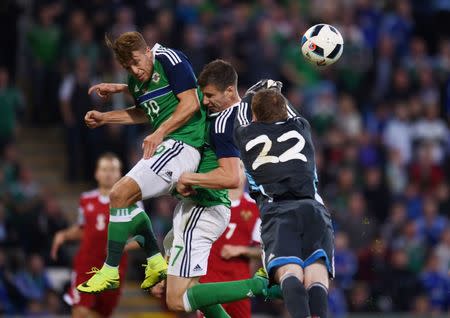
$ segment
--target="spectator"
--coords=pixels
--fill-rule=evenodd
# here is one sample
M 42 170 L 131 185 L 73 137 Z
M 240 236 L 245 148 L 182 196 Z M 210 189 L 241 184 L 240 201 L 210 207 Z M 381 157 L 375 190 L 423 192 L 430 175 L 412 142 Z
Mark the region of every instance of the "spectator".
M 439 260 L 436 254 L 432 252 L 432 254 L 428 260 L 426 266 L 420 276 L 420 279 L 426 291 L 431 303 L 431 312 L 437 313 L 441 313 L 445 312 L 450 305 L 450 282 L 448 276 L 441 273 L 439 266 Z
M 353 285 L 354 276 L 358 268 L 357 260 L 355 255 L 353 251 L 349 248 L 348 235 L 344 232 L 338 232 L 335 236 L 335 271 L 336 279 L 335 279 L 337 286 L 345 290 L 349 290 Z
M 441 236 L 441 238 L 438 244 L 435 249 L 435 255 L 438 260 L 440 273 L 444 275 L 450 275 L 450 229 L 448 226 L 443 232 Z
M 0 138 L 0 153 L 2 153 L 6 145 L 10 142 L 15 139 L 18 126 L 17 118 L 19 113 L 23 113 L 24 107 L 22 95 L 18 89 L 10 84 L 9 74 L 6 68 L 0 66 Z
M 29 59 L 30 63 L 29 71 L 32 90 L 31 100 L 33 101 L 32 118 L 34 123 L 44 123 L 55 122 L 57 118 L 55 110 L 56 108 L 56 88 L 58 79 L 57 68 L 57 60 L 61 42 L 61 29 L 55 22 L 56 17 L 60 14 L 59 6 L 56 2 L 52 4 L 41 4 L 38 10 L 38 21 L 29 31 L 27 38 L 30 51 Z
M 66 130 L 67 160 L 67 180 L 72 182 L 78 179 L 90 180 L 94 170 L 95 161 L 98 155 L 102 152 L 101 146 L 101 132 L 92 132 L 84 123 L 84 117 L 87 111 L 91 110 L 96 101 L 86 94 L 89 88 L 95 82 L 89 70 L 89 63 L 86 58 L 81 57 L 76 61 L 75 70 L 72 74 L 67 75 L 62 84 L 59 91 L 60 105 L 63 122 Z
M 349 95 L 342 95 L 339 100 L 339 111 L 337 117 L 337 123 L 341 129 L 347 136 L 353 138 L 361 134 L 362 126 L 362 122 L 361 117 L 357 109 L 355 104 L 355 100 Z
M 378 223 L 381 224 L 384 222 L 388 214 L 389 206 L 389 202 L 391 202 L 390 193 L 387 187 L 384 183 L 382 172 L 379 167 L 374 166 L 366 168 L 364 178 L 364 197 L 366 198 L 368 210 L 369 214 L 377 219 Z
M 137 28 L 134 21 L 134 12 L 128 7 L 122 7 L 117 10 L 117 11 L 115 19 L 115 22 L 112 27 L 111 32 L 112 36 L 114 39 L 118 37 L 123 33 L 133 31 L 135 31 Z
M 328 293 L 328 306 L 329 312 L 332 317 L 338 318 L 342 318 L 346 317 L 347 313 L 347 305 L 345 297 L 345 295 L 342 290 L 336 287 L 334 282 L 330 280 L 330 285 Z
M 448 220 L 443 216 L 439 215 L 438 206 L 436 202 L 430 196 L 424 200 L 423 207 L 423 215 L 418 218 L 417 221 L 418 233 L 428 244 L 432 246 L 436 245 L 440 238 L 443 232 L 446 228 L 448 224 Z
M 415 273 L 419 273 L 422 268 L 424 264 L 425 259 L 426 247 L 423 237 L 420 236 L 418 232 L 417 225 L 415 221 L 410 220 L 404 225 L 402 229 L 402 233 L 396 240 L 392 242 L 394 249 L 403 249 L 407 253 L 408 261 L 408 269 Z
M 43 301 L 47 292 L 51 287 L 47 274 L 45 270 L 45 264 L 43 259 L 40 255 L 36 254 L 32 254 L 28 259 L 26 268 L 15 275 L 15 283 L 17 287 L 20 291 L 23 296 L 31 301 Z
M 418 149 L 417 154 L 417 159 L 410 167 L 410 180 L 420 186 L 423 193 L 427 194 L 427 193 L 431 194 L 434 193 L 435 189 L 444 179 L 444 171 L 442 166 L 437 163 L 433 162 L 433 144 L 429 142 L 426 142 Z
M 381 229 L 381 235 L 386 242 L 392 242 L 396 240 L 401 234 L 401 230 L 407 219 L 406 208 L 404 202 L 400 201 L 395 201 L 390 208 L 389 215 L 387 219 L 383 225 Z
M 358 282 L 351 291 L 349 304 L 350 312 L 355 313 L 366 313 L 371 312 L 375 310 L 373 302 L 371 301 L 370 292 L 368 285 L 362 282 Z
M 408 269 L 408 257 L 405 251 L 397 249 L 392 251 L 390 267 L 386 268 L 386 271 L 383 275 L 382 286 L 382 295 L 391 299 L 391 306 L 390 311 L 408 311 L 412 308 L 411 299 L 420 294 L 422 290 L 420 282 L 414 273 Z
M 362 194 L 358 192 L 354 192 L 349 196 L 348 207 L 348 213 L 346 216 L 340 215 L 336 215 L 336 219 L 339 225 L 340 229 L 348 234 L 350 247 L 358 252 L 370 244 L 376 233 L 376 229 L 377 225 L 375 219 L 371 217 L 367 214 L 366 202 Z
M 89 23 L 85 23 L 80 26 L 75 38 L 74 37 L 68 49 L 69 62 L 74 63 L 81 58 L 86 58 L 89 64 L 90 72 L 91 74 L 95 74 L 98 68 L 99 56 L 100 53 L 99 48 L 93 37 L 93 28 Z
M 387 94 L 389 90 L 389 84 L 393 71 L 395 60 L 394 53 L 394 43 L 392 39 L 388 34 L 381 35 L 378 45 L 378 54 L 375 61 L 374 66 L 374 82 L 373 97 L 375 101 L 379 101 L 383 99 Z
M 399 159 L 401 164 L 407 164 L 411 160 L 412 154 L 412 144 L 411 127 L 408 119 L 409 115 L 407 107 L 404 103 L 397 103 L 395 107 L 395 115 L 387 124 L 384 132 L 384 136 L 383 140 L 385 144 L 389 150 L 395 150 L 399 151 L 400 158 Z
M 431 152 L 431 156 L 432 162 L 438 164 L 442 162 L 444 158 L 446 145 L 449 132 L 446 124 L 439 116 L 439 109 L 437 105 L 433 103 L 426 106 L 424 110 L 425 117 L 421 118 L 417 123 L 412 126 L 412 136 L 413 140 L 419 147 L 428 145 L 427 151 Z

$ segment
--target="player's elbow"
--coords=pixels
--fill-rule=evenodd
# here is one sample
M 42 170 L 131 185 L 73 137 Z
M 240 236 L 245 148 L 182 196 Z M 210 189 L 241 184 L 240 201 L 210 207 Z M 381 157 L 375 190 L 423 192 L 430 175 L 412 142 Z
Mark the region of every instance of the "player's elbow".
M 195 98 L 189 102 L 189 106 L 187 108 L 189 114 L 192 115 L 198 111 L 200 110 L 200 104 L 198 98 Z
M 227 178 L 226 183 L 224 187 L 225 188 L 230 189 L 234 189 L 239 187 L 241 182 L 240 178 L 237 174 L 237 176 L 229 176 L 231 177 Z

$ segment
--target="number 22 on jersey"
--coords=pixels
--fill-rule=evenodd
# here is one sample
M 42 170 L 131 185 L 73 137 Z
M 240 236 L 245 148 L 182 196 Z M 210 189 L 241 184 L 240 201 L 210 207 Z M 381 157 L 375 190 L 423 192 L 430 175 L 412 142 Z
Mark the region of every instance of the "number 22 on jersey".
M 272 147 L 272 142 L 267 135 L 261 135 L 247 142 L 245 148 L 247 152 L 259 144 L 264 144 L 263 148 L 257 157 L 254 161 L 252 165 L 252 169 L 255 170 L 263 164 L 285 162 L 291 160 L 299 160 L 307 162 L 307 159 L 305 155 L 301 153 L 301 152 L 305 146 L 305 140 L 303 136 L 295 130 L 291 130 L 283 134 L 277 138 L 276 142 L 284 142 L 291 139 L 297 139 L 298 142 L 279 156 L 269 155 L 268 154 Z

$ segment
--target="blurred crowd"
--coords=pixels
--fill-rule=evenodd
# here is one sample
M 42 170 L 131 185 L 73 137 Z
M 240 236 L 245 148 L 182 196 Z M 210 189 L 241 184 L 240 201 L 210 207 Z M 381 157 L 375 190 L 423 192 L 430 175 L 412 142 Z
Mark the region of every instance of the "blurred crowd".
M 151 131 L 148 126 L 126 127 L 111 126 L 91 131 L 85 127 L 82 120 L 86 111 L 94 108 L 103 111 L 131 106 L 133 102 L 119 95 L 105 103 L 87 95 L 88 86 L 100 82 L 124 82 L 127 74 L 114 60 L 104 44 L 106 31 L 114 37 L 126 31 L 140 30 L 150 46 L 156 42 L 181 50 L 189 57 L 197 74 L 207 62 L 219 57 L 232 62 L 238 71 L 240 88 L 244 92 L 247 87 L 262 78 L 271 78 L 283 81 L 285 94 L 313 126 L 320 186 L 319 190 L 334 218 L 336 245 L 335 257 L 336 275 L 329 293 L 332 317 L 343 317 L 348 313 L 377 312 L 448 313 L 450 309 L 450 132 L 449 128 L 450 112 L 450 2 L 444 0 L 422 1 L 319 0 L 277 1 L 188 0 L 168 1 L 100 0 L 54 1 L 3 1 L 0 5 L 0 34 L 4 40 L 0 54 L 0 277 L 0 313 L 31 313 L 46 310 L 57 313 L 64 311 L 57 295 L 46 276 L 46 267 L 53 265 L 48 258 L 49 245 L 55 231 L 67 225 L 67 218 L 52 196 L 39 187 L 28 168 L 22 165 L 15 143 L 19 127 L 36 126 L 60 126 L 64 128 L 67 151 L 66 182 L 91 181 L 96 157 L 105 150 L 116 152 L 129 167 L 141 157 L 140 140 Z M 305 62 L 300 53 L 299 41 L 304 30 L 321 21 L 339 28 L 345 40 L 343 56 L 337 64 L 320 71 Z M 170 227 L 174 200 L 166 197 L 147 202 L 157 232 L 162 237 Z M 254 309 L 280 316 L 279 307 L 257 302 Z

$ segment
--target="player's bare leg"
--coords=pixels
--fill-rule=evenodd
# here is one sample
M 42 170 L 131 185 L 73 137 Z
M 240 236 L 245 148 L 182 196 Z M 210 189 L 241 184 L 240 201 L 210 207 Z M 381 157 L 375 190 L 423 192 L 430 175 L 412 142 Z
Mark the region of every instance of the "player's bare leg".
M 303 283 L 304 279 L 304 272 L 302 267 L 297 264 L 286 264 L 276 269 L 274 277 L 276 282 L 280 284 L 286 306 L 290 314 L 294 318 L 303 318 L 311 316 L 308 301 L 307 291 L 306 290 Z
M 166 302 L 168 306 L 171 311 L 180 312 L 189 312 L 193 310 L 190 308 L 189 301 L 185 300 L 186 295 L 186 291 L 191 287 L 197 285 L 200 277 L 187 278 L 168 275 L 167 279 L 166 288 Z M 214 304 L 206 307 L 198 308 L 204 315 L 207 318 L 230 318 L 230 317 L 223 308 L 220 304 Z
M 304 268 L 304 273 L 305 279 L 304 284 L 307 290 L 308 294 L 310 311 L 312 316 L 316 316 L 322 318 L 326 318 L 328 310 L 328 289 L 329 285 L 328 270 L 322 259 Z
M 198 283 L 199 277 L 192 278 L 176 277 L 178 276 L 168 275 L 167 279 L 166 292 L 167 290 L 166 297 L 166 302 L 168 307 L 171 311 L 184 312 L 185 308 L 183 301 L 183 296 L 186 290 L 191 287 Z
M 74 306 L 72 309 L 72 318 L 102 318 L 102 315 L 86 307 L 82 306 Z
M 118 268 L 123 251 L 129 237 L 137 235 L 144 237 L 142 246 L 146 253 L 147 257 L 147 261 L 145 273 L 145 279 L 141 287 L 145 289 L 152 286 L 165 277 L 167 268 L 167 264 L 159 251 L 156 239 L 152 227 L 150 219 L 143 209 L 135 204 L 142 198 L 141 190 L 138 184 L 131 177 L 125 176 L 118 181 L 113 187 L 110 194 L 110 220 L 108 228 L 108 236 L 107 257 L 103 267 L 99 270 L 93 269 L 94 276 L 86 282 L 78 286 L 77 289 L 83 292 L 94 293 L 109 289 L 113 289 L 119 287 L 119 273 Z

